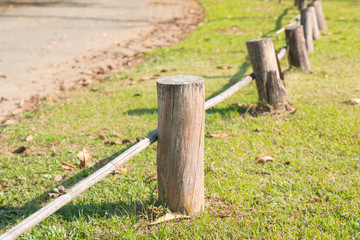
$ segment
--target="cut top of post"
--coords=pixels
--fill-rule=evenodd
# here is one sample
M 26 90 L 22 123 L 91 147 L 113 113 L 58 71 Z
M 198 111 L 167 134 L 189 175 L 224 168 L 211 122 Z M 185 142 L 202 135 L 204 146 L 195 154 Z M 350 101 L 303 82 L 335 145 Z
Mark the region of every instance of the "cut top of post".
M 176 75 L 174 76 L 164 77 L 157 80 L 157 83 L 163 85 L 185 85 L 198 84 L 202 84 L 204 83 L 204 79 L 201 77 L 194 76 L 190 75 Z
M 258 38 L 260 39 L 256 39 L 247 41 L 247 45 L 248 43 L 252 44 L 250 43 L 264 42 L 264 41 L 272 43 L 272 38 Z

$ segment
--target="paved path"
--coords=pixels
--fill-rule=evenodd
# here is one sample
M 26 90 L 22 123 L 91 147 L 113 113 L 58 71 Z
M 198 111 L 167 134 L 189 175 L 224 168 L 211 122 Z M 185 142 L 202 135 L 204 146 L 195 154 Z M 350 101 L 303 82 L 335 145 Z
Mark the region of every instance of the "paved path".
M 182 17 L 184 13 L 182 10 L 189 0 L 66 0 L 11 0 L 0 0 L 0 113 L 0 117 L 15 108 L 22 99 L 28 99 L 34 94 L 51 92 L 56 90 L 60 82 L 72 77 L 72 73 L 64 74 L 73 63 L 78 61 L 76 57 L 80 58 L 98 52 L 137 38 L 139 35 L 154 29 L 154 23 L 168 21 L 175 17 Z

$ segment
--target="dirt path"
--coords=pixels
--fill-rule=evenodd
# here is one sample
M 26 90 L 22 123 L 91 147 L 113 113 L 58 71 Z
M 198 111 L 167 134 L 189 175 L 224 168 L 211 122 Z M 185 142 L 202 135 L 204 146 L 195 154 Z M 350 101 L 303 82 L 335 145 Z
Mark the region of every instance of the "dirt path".
M 90 0 L 49 0 L 45 1 L 39 0 L 0 0 L 0 123 L 11 124 L 21 112 L 32 109 L 41 96 L 52 96 L 64 94 L 65 89 L 78 83 L 85 85 L 93 81 L 103 81 L 108 73 L 121 71 L 124 65 L 130 65 L 135 60 L 134 55 L 139 52 L 176 43 L 187 32 L 196 26 L 201 18 L 201 9 L 195 0 Z

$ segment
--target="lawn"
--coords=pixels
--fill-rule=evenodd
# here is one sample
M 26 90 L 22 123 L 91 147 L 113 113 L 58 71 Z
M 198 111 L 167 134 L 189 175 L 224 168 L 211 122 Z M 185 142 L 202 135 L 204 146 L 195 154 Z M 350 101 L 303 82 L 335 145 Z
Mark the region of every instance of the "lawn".
M 205 137 L 205 211 L 201 217 L 149 226 L 159 212 L 168 211 L 157 203 L 157 181 L 148 181 L 156 171 L 156 148 L 151 146 L 128 162 L 119 174 L 110 175 L 28 232 L 22 235 L 22 239 L 253 239 L 359 239 L 360 233 L 360 106 L 342 103 L 347 99 L 360 96 L 360 16 L 360 2 L 355 0 L 325 0 L 323 6 L 329 30 L 315 43 L 315 53 L 309 56 L 313 73 L 304 73 L 296 69 L 289 69 L 286 58 L 281 62 L 290 99 L 297 113 L 277 116 L 250 116 L 245 110 L 257 102 L 257 90 L 254 82 L 224 102 L 206 112 L 205 132 L 230 135 L 222 138 Z M 178 74 L 188 74 L 205 77 L 206 98 L 214 96 L 252 71 L 246 48 L 246 41 L 269 35 L 283 26 L 299 12 L 290 0 L 280 4 L 276 1 L 250 0 L 200 0 L 206 13 L 203 23 L 183 41 L 177 45 L 143 54 L 148 60 L 124 72 L 109 77 L 106 82 L 92 85 L 93 91 L 77 90 L 66 99 L 44 103 L 41 111 L 23 114 L 19 124 L 0 127 L 0 156 L 25 145 L 28 153 L 0 157 L 0 228 L 2 233 L 50 201 L 48 194 L 51 189 L 61 184 L 69 188 L 96 170 L 99 164 L 86 169 L 64 170 L 61 166 L 62 161 L 76 165 L 78 152 L 85 148 L 91 153 L 95 162 L 120 153 L 127 149 L 132 143 L 106 145 L 105 141 L 134 140 L 139 136 L 144 136 L 157 128 L 157 108 L 156 79 L 138 82 L 144 76 L 164 76 Z M 276 161 L 255 165 L 255 158 L 264 155 L 273 157 Z M 284 44 L 284 33 L 274 39 L 275 48 L 280 49 Z M 24 141 L 28 135 L 34 136 L 32 141 Z M 164 69 L 177 69 L 173 72 L 160 72 Z M 59 175 L 63 178 L 56 183 L 53 179 Z M 232 66 L 226 70 L 218 66 Z

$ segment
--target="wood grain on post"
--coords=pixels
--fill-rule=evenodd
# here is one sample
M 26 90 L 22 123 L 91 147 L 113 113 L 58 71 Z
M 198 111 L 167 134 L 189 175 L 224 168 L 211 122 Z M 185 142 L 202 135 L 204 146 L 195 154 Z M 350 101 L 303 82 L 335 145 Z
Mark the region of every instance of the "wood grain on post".
M 289 49 L 288 52 L 288 60 L 290 65 L 293 66 L 297 67 L 304 71 L 309 72 L 311 71 L 311 68 L 307 53 L 305 41 L 304 34 L 303 26 L 299 25 L 298 26 L 294 26 L 286 27 L 285 29 L 286 41 Z
M 309 11 L 311 12 L 313 25 L 313 39 L 315 40 L 319 40 L 320 38 L 320 32 L 318 23 L 316 14 L 315 7 L 311 4 L 309 4 L 308 7 Z
M 312 13 L 308 7 L 307 9 L 303 9 L 301 12 L 301 25 L 303 25 L 304 29 L 304 33 L 306 42 L 306 46 L 308 53 L 314 53 L 313 36 L 313 22 Z
M 327 31 L 327 27 L 325 19 L 322 8 L 321 3 L 321 1 L 317 0 L 313 2 L 313 5 L 315 8 L 316 15 L 318 23 L 319 29 L 323 31 Z
M 160 202 L 167 204 L 172 211 L 184 213 L 193 216 L 199 215 L 203 211 L 204 201 L 204 136 L 205 114 L 205 99 L 204 82 L 203 78 L 199 77 L 183 75 L 162 78 L 157 80 L 158 102 L 158 136 L 157 159 L 158 188 L 159 198 Z
M 249 55 L 252 65 L 254 73 L 260 102 L 270 104 L 276 110 L 285 110 L 289 102 L 287 93 L 285 88 L 285 84 L 282 75 L 280 67 L 273 44 L 271 38 L 264 38 L 260 39 L 252 40 L 246 43 Z

